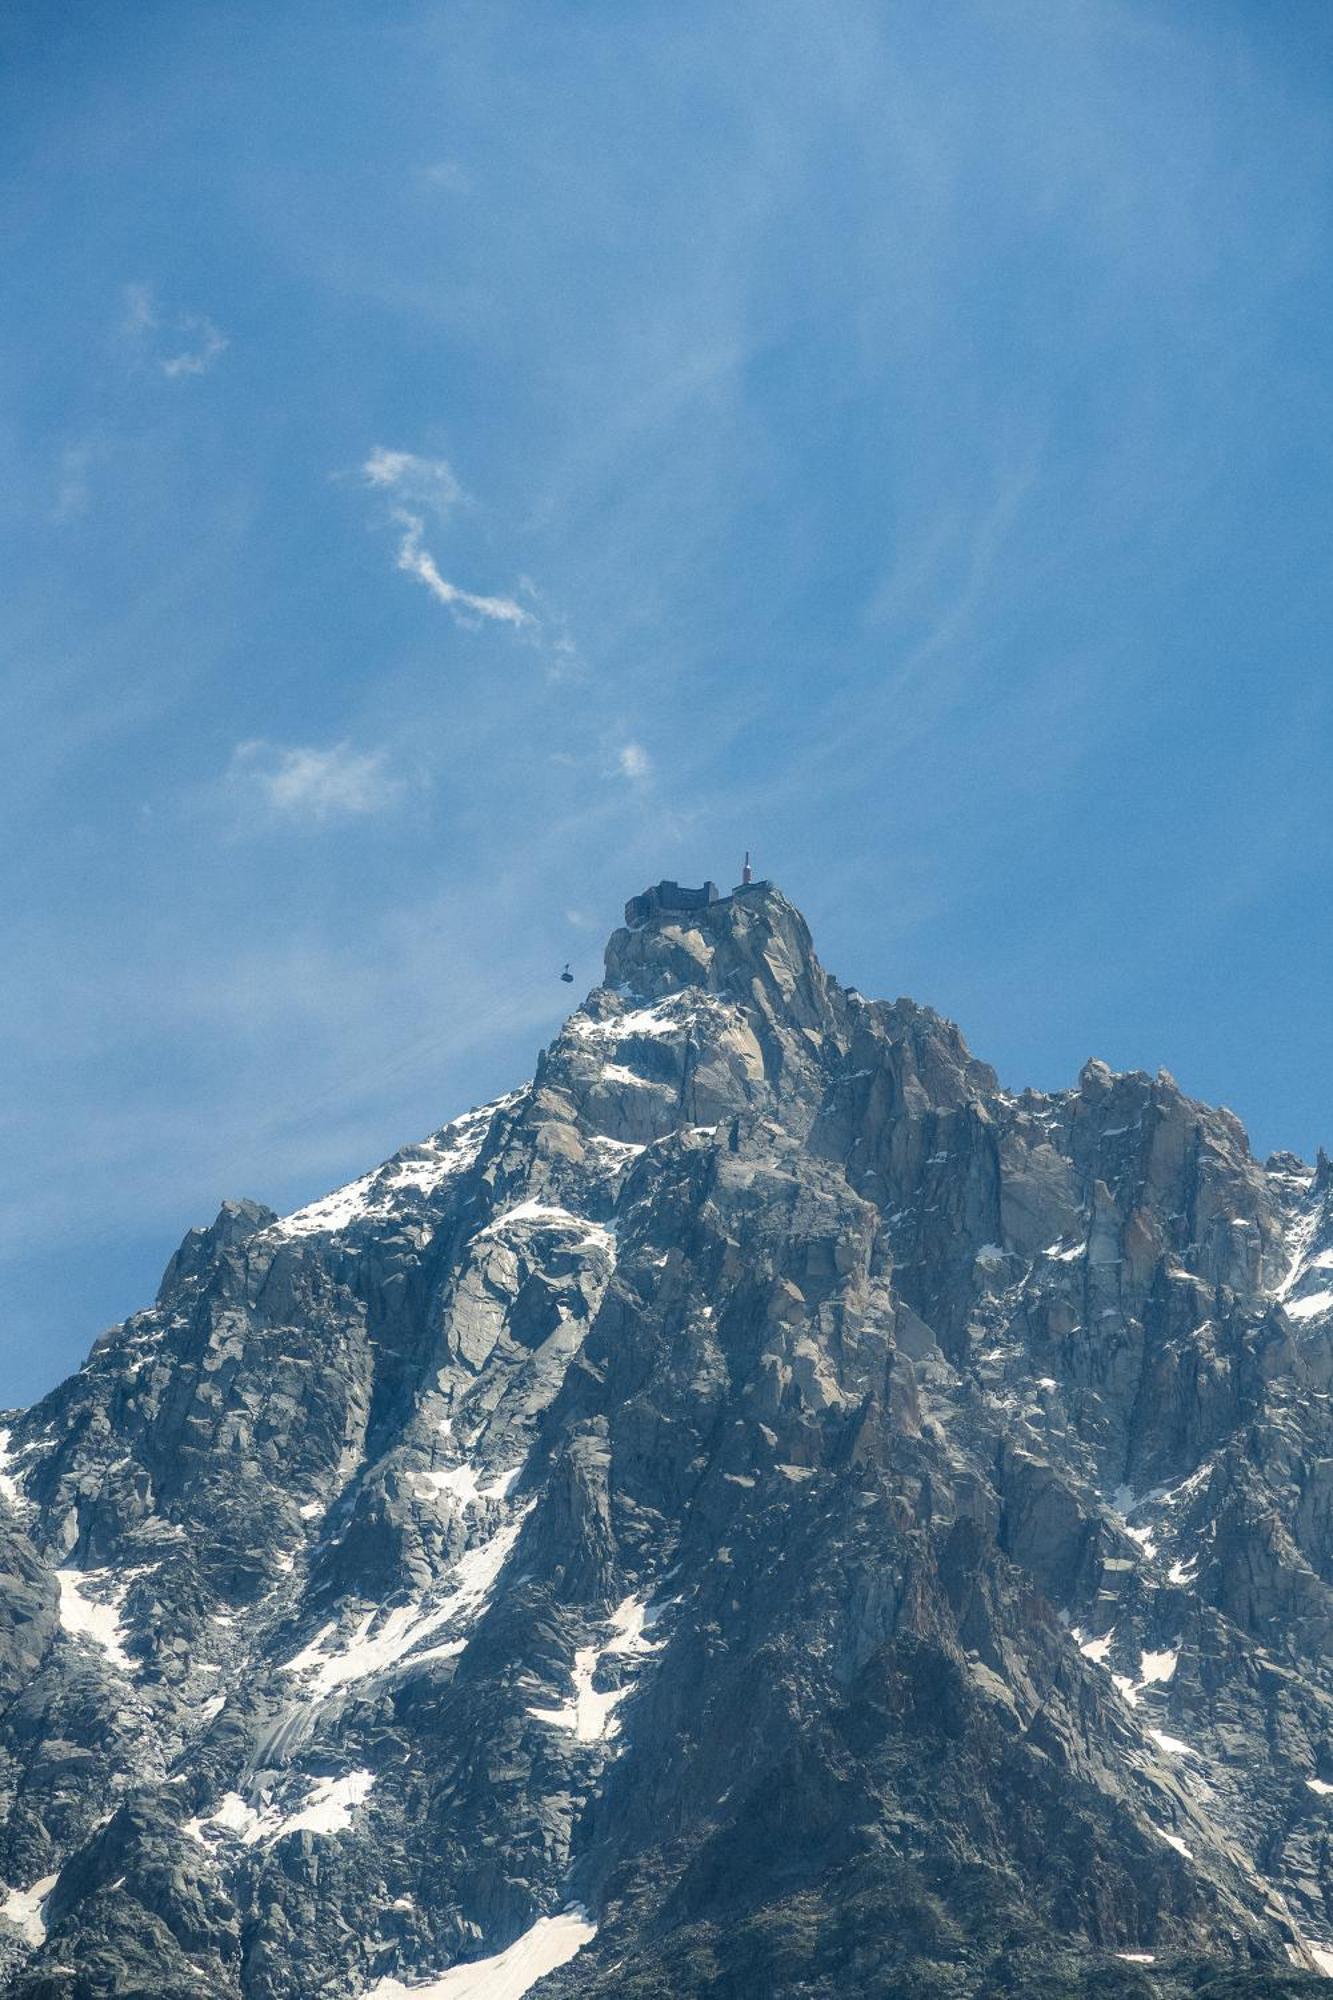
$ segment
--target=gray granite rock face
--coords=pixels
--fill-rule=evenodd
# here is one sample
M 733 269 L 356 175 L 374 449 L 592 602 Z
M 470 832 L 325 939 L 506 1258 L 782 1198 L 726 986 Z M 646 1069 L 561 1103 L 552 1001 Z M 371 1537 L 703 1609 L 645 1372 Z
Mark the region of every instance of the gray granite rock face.
M 865 1001 L 822 971 L 802 917 L 767 883 L 691 909 L 657 908 L 609 941 L 606 978 L 539 1059 L 534 1079 L 291 1218 L 242 1200 L 184 1239 L 154 1304 L 99 1341 L 82 1370 L 32 1410 L 9 1414 L 0 1474 L 0 1990 L 30 2000 L 202 1995 L 251 2000 L 389 1994 L 517 1947 L 549 1996 L 1095 1995 L 1282 1994 L 1303 1990 L 1333 1939 L 1333 1189 L 1327 1161 L 1255 1160 L 1233 1115 L 1190 1101 L 1167 1074 L 1117 1076 L 1093 1061 L 1066 1093 L 1012 1095 L 929 1008 Z

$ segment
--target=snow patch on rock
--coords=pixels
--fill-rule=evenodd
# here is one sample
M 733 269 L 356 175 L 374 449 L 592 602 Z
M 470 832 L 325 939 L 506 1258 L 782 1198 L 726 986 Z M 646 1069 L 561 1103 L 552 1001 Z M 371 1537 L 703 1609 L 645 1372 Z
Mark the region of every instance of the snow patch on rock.
M 1144 1651 L 1140 1656 L 1139 1685 L 1165 1684 L 1173 1678 L 1178 1664 L 1179 1648 L 1168 1648 L 1157 1651 Z
M 514 1228 L 526 1225 L 579 1232 L 581 1241 L 573 1247 L 577 1249 L 599 1249 L 614 1261 L 615 1251 L 615 1232 L 612 1226 L 596 1223 L 574 1214 L 570 1210 L 529 1198 L 500 1213 L 477 1234 L 477 1241 L 506 1234 Z
M 26 1943 L 38 1949 L 45 1941 L 44 1905 L 59 1878 L 55 1873 L 39 1880 L 26 1890 L 9 1890 L 0 1906 L 0 1916 L 20 1932 Z
M 1146 1733 L 1166 1755 L 1174 1757 L 1182 1756 L 1197 1757 L 1201 1754 L 1187 1743 L 1162 1731 L 1149 1728 Z
M 612 1637 L 601 1645 L 595 1644 L 576 1651 L 573 1667 L 574 1697 L 555 1709 L 529 1707 L 530 1717 L 551 1726 L 572 1731 L 581 1742 L 599 1741 L 614 1736 L 618 1727 L 613 1712 L 631 1691 L 628 1684 L 609 1690 L 598 1690 L 594 1684 L 601 1661 L 611 1657 L 641 1657 L 657 1650 L 661 1642 L 651 1641 L 643 1635 L 652 1618 L 643 1600 L 631 1596 L 624 1599 L 611 1616 Z
M 1314 1318 L 1333 1310 L 1333 1291 L 1322 1291 L 1306 1295 L 1298 1299 L 1288 1299 L 1284 1305 L 1289 1317 L 1299 1320 Z
M 120 1611 L 129 1582 L 122 1577 L 111 1580 L 112 1572 L 106 1570 L 81 1572 L 71 1568 L 61 1568 L 54 1571 L 59 1587 L 59 1616 L 62 1627 L 69 1636 L 89 1639 L 100 1648 L 110 1662 L 124 1673 L 134 1672 L 135 1663 L 124 1649 Z M 106 1589 L 104 1600 L 88 1594 L 89 1585 Z
M 351 1829 L 353 1811 L 364 1802 L 376 1780 L 368 1770 L 355 1770 L 340 1777 L 317 1778 L 305 1799 L 290 1813 L 271 1802 L 271 1793 L 261 1792 L 259 1807 L 253 1806 L 240 1794 L 230 1790 L 212 1814 L 186 1822 L 184 1832 L 205 1846 L 218 1837 L 237 1839 L 244 1845 L 271 1844 L 293 1832 L 306 1831 L 323 1836 L 333 1836 Z
M 636 1009 L 599 1019 L 576 1013 L 566 1024 L 567 1030 L 580 1039 L 613 1043 L 636 1037 L 658 1038 L 685 1031 L 699 1019 L 700 1010 L 694 1006 L 681 1006 L 678 999 L 674 1005 L 670 1002 Z

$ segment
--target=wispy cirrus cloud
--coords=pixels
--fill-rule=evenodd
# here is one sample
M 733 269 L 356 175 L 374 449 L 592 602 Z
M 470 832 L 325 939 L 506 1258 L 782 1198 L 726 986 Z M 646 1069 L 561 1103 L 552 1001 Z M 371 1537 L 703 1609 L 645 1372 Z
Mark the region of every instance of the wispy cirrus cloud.
M 192 311 L 164 311 L 159 306 L 153 286 L 138 281 L 124 288 L 124 312 L 121 324 L 122 335 L 169 381 L 205 375 L 230 345 L 228 338 L 208 316 Z
M 395 805 L 405 791 L 405 781 L 392 772 L 385 751 L 358 751 L 345 741 L 325 747 L 275 744 L 262 738 L 237 744 L 226 775 L 226 789 L 237 808 L 244 813 L 259 809 L 267 816 L 301 824 L 319 824 L 339 819 L 377 814 Z
M 177 321 L 177 330 L 192 336 L 192 345 L 159 361 L 160 372 L 169 379 L 178 379 L 205 374 L 228 347 L 228 338 L 204 315 L 184 315 Z
M 477 594 L 461 588 L 443 577 L 432 554 L 424 545 L 425 524 L 420 518 L 399 510 L 395 516 L 403 530 L 397 557 L 397 569 L 417 578 L 437 599 L 464 622 L 481 619 L 517 627 L 528 627 L 534 622 L 531 614 L 510 597 Z
M 377 446 L 372 449 L 361 469 L 365 482 L 374 489 L 390 492 L 402 503 L 435 512 L 443 521 L 467 497 L 446 459 Z
M 619 749 L 617 755 L 617 766 L 622 776 L 632 780 L 640 780 L 645 778 L 651 773 L 651 760 L 647 752 L 639 742 L 630 740 L 623 744 Z
M 521 629 L 535 625 L 534 615 L 512 597 L 473 592 L 450 581 L 442 573 L 431 550 L 426 545 L 426 514 L 431 513 L 442 524 L 467 497 L 448 463 L 441 459 L 376 445 L 360 468 L 367 486 L 394 498 L 390 517 L 400 531 L 395 567 L 416 579 L 464 625 L 486 621 Z

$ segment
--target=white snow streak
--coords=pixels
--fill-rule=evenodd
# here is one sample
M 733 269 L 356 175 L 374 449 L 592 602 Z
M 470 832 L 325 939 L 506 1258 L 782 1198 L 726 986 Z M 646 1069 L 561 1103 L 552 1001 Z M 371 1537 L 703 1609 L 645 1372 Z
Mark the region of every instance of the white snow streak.
M 561 1207 L 528 1199 L 503 1212 L 478 1232 L 476 1242 L 506 1233 L 515 1226 L 530 1223 L 541 1227 L 565 1229 L 579 1232 L 582 1240 L 574 1247 L 580 1249 L 600 1249 L 614 1259 L 615 1251 L 615 1234 L 613 1228 L 586 1220 Z
M 596 1934 L 596 1927 L 577 1906 L 557 1916 L 539 1918 L 517 1941 L 496 1955 L 458 1966 L 423 1984 L 406 1985 L 394 1977 L 381 1978 L 365 1993 L 364 2000 L 521 2000 L 540 1979 L 572 1959 Z
M 632 1157 L 638 1157 L 648 1149 L 644 1144 L 617 1140 L 605 1135 L 597 1135 L 589 1136 L 587 1143 L 595 1148 L 608 1152 L 615 1158 L 626 1160 Z
M 602 1741 L 617 1733 L 614 1711 L 630 1692 L 630 1686 L 599 1692 L 593 1684 L 602 1659 L 617 1656 L 638 1657 L 658 1650 L 659 1643 L 643 1637 L 649 1615 L 642 1600 L 627 1596 L 612 1614 L 613 1637 L 602 1646 L 594 1645 L 576 1651 L 573 1668 L 574 1698 L 556 1709 L 530 1708 L 528 1712 L 535 1720 L 573 1731 L 578 1741 Z
M 654 1087 L 653 1080 L 642 1076 L 622 1064 L 607 1062 L 602 1065 L 600 1073 L 604 1079 L 624 1085 L 646 1088 Z
M 1293 1294 L 1316 1273 L 1325 1273 L 1333 1267 L 1333 1248 L 1325 1248 L 1312 1255 L 1313 1247 L 1325 1217 L 1324 1204 L 1312 1202 L 1288 1232 L 1287 1241 L 1290 1253 L 1288 1270 L 1273 1295 L 1284 1307 L 1289 1316 L 1298 1321 L 1320 1318 L 1333 1311 L 1333 1291 L 1326 1287 L 1298 1297 Z
M 1321 1211 L 1316 1207 L 1311 1207 L 1294 1225 L 1287 1238 L 1291 1253 L 1288 1268 L 1274 1295 L 1278 1300 L 1286 1300 L 1303 1275 L 1310 1249 L 1318 1229 Z
M 7 1428 L 0 1430 L 0 1495 L 13 1507 L 17 1508 L 23 1503 L 17 1484 L 8 1468 L 13 1464 L 15 1455 L 10 1451 L 11 1431 Z
M 339 1644 L 337 1621 L 329 1621 L 298 1654 L 278 1668 L 283 1673 L 304 1675 L 308 1694 L 319 1699 L 347 1684 L 387 1670 L 410 1656 L 411 1664 L 458 1655 L 467 1642 L 462 1634 L 425 1648 L 422 1643 L 457 1621 L 469 1626 L 480 1612 L 516 1540 L 522 1524 L 523 1515 L 459 1560 L 450 1576 L 451 1589 L 443 1598 L 429 1605 L 421 1601 L 395 1607 L 382 1614 L 376 1606 L 364 1613 L 351 1635 Z
M 1160 1838 L 1187 1860 L 1193 1861 L 1194 1857 L 1192 1851 L 1180 1837 L 1161 1828 L 1154 1828 Z

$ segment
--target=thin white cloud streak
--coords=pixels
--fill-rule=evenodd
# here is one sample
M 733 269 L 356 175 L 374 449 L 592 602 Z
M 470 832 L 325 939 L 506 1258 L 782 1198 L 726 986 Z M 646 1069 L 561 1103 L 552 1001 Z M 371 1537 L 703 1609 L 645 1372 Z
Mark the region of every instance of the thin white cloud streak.
M 333 819 L 372 815 L 392 807 L 402 795 L 405 783 L 391 772 L 384 751 L 358 752 L 344 741 L 328 747 L 275 745 L 259 738 L 236 745 L 227 775 L 227 788 L 243 816 L 259 806 L 270 816 L 295 822 L 319 824 Z
M 432 554 L 424 545 L 425 524 L 420 517 L 401 510 L 395 510 L 395 518 L 404 530 L 398 547 L 397 569 L 419 580 L 436 599 L 464 623 L 482 619 L 520 628 L 532 626 L 532 616 L 511 598 L 476 594 L 463 589 L 443 577 Z
M 442 522 L 467 498 L 448 461 L 376 445 L 361 466 L 362 477 L 370 488 L 395 498 L 391 517 L 401 530 L 396 560 L 398 570 L 415 578 L 465 626 L 482 620 L 518 628 L 534 627 L 536 619 L 512 597 L 470 592 L 444 577 L 431 550 L 426 546 L 424 509 Z
M 624 744 L 618 752 L 618 767 L 622 775 L 632 780 L 638 780 L 648 776 L 651 769 L 651 761 L 643 746 L 636 742 L 631 741 Z

